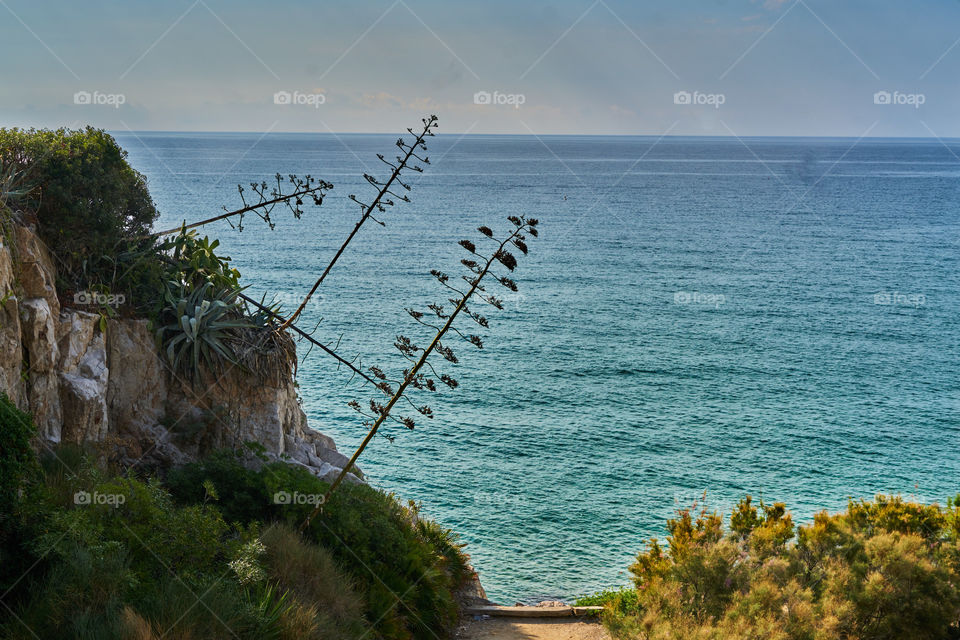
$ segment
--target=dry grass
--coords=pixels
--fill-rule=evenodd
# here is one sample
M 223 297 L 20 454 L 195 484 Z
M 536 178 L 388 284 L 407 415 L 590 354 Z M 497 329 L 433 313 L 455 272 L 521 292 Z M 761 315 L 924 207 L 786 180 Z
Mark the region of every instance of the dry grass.
M 296 605 L 284 614 L 283 623 L 291 638 L 302 638 L 338 640 L 347 637 L 356 637 L 364 633 L 366 626 L 363 621 L 363 600 L 356 590 L 353 580 L 343 572 L 329 552 L 324 548 L 306 543 L 295 529 L 285 524 L 274 524 L 264 530 L 261 539 L 266 548 L 266 561 L 271 579 L 275 581 L 294 598 Z

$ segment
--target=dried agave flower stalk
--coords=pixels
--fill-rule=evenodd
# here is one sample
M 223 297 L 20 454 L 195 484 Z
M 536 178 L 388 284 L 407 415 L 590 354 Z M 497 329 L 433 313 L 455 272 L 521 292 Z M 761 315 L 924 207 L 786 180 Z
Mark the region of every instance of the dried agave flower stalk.
M 459 383 L 448 375 L 438 373 L 429 359 L 435 352 L 448 362 L 457 364 L 458 360 L 452 348 L 440 342 L 450 331 L 475 347 L 482 348 L 483 344 L 479 336 L 462 332 L 453 325 L 461 314 L 465 314 L 481 327 L 489 327 L 486 317 L 469 308 L 468 304 L 475 297 L 499 309 L 503 308 L 502 300 L 487 292 L 482 283 L 489 276 L 511 291 L 517 291 L 515 280 L 492 271 L 496 264 L 512 272 L 518 263 L 509 246 L 527 254 L 526 236 L 537 237 L 537 220 L 514 216 L 509 216 L 513 229 L 504 239 L 498 240 L 490 228 L 483 226 L 477 228 L 484 238 L 495 243 L 497 247 L 486 256 L 471 240 L 461 240 L 459 244 L 473 257 L 460 260 L 471 274 L 461 276 L 468 286 L 465 291 L 451 284 L 448 274 L 434 270 L 430 272 L 442 285 L 458 295 L 448 300 L 454 307 L 447 313 L 442 305 L 432 304 L 428 306 L 430 314 L 407 308 L 408 313 L 420 324 L 436 329 L 435 335 L 425 348 L 419 347 L 406 336 L 398 335 L 395 346 L 406 359 L 413 363 L 409 369 L 404 370 L 402 380 L 390 381 L 381 370 L 374 367 L 369 369 L 379 381 L 377 387 L 388 399 L 384 405 L 371 399 L 369 414 L 355 401 L 350 405 L 367 418 L 368 433 L 339 475 L 333 482 L 322 500 L 301 526 L 306 528 L 340 484 L 364 450 L 386 421 L 391 420 L 412 429 L 415 425 L 411 418 L 391 414 L 398 402 L 404 398 L 423 415 L 432 418 L 432 412 L 428 406 L 418 407 L 404 395 L 411 388 L 436 392 L 435 380 L 455 389 Z
M 280 330 L 288 328 L 297 318 L 305 308 L 316 291 L 365 222 L 371 218 L 380 225 L 384 224 L 373 216 L 374 212 L 385 212 L 387 206 L 394 206 L 395 202 L 389 196 L 405 202 L 410 202 L 408 195 L 400 195 L 390 190 L 395 183 L 409 192 L 412 187 L 401 179 L 401 172 L 408 167 L 417 172 L 422 172 L 423 168 L 417 164 L 409 165 L 413 158 L 425 164 L 430 165 L 428 155 L 420 156 L 418 152 L 424 152 L 428 149 L 424 138 L 435 135 L 433 129 L 437 127 L 437 117 L 433 115 L 423 119 L 423 130 L 418 134 L 408 127 L 408 132 L 415 137 L 412 144 L 405 142 L 401 136 L 394 144 L 404 152 L 403 156 L 396 156 L 396 164 L 389 161 L 381 154 L 377 154 L 379 159 L 392 169 L 390 176 L 384 183 L 369 174 L 364 174 L 364 178 L 379 191 L 370 204 L 362 202 L 352 194 L 348 197 L 362 207 L 363 213 L 353 229 L 326 267 L 295 312 L 280 326 Z

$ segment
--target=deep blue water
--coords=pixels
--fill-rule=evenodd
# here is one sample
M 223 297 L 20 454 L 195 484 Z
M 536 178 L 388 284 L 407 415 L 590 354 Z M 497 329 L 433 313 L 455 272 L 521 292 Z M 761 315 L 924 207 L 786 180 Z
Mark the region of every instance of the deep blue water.
M 395 443 L 377 438 L 360 462 L 376 484 L 423 503 L 426 514 L 461 532 L 490 596 L 504 602 L 569 596 L 627 582 L 626 568 L 647 537 L 664 535 L 664 519 L 706 492 L 708 505 L 725 510 L 746 492 L 787 503 L 801 521 L 820 509 L 842 509 L 848 497 L 892 491 L 939 502 L 960 490 L 960 321 L 960 142 L 886 140 L 633 138 L 597 137 L 437 136 L 429 149 L 434 163 L 423 175 L 410 174 L 413 201 L 383 215 L 386 227 L 367 225 L 327 280 L 301 327 L 321 322 L 316 336 L 339 341 L 342 353 L 398 373 L 403 364 L 391 345 L 397 332 L 424 339 L 403 308 L 447 299 L 428 272 L 432 267 L 457 273 L 460 240 L 481 223 L 497 227 L 508 214 L 523 213 L 541 219 L 541 235 L 517 271 L 520 295 L 508 296 L 505 312 L 492 310 L 483 351 L 460 347 L 459 388 L 429 400 L 437 416 L 411 432 L 394 427 Z M 147 175 L 165 227 L 209 216 L 239 203 L 234 185 L 290 172 L 311 173 L 337 185 L 321 209 L 310 209 L 300 222 L 278 211 L 275 232 L 249 217 L 241 234 L 221 223 L 206 230 L 218 236 L 252 291 L 294 300 L 302 296 L 359 216 L 347 194 L 371 197 L 361 172 L 383 174 L 376 152 L 395 156 L 394 135 L 125 134 L 117 136 L 135 166 Z M 299 368 L 300 389 L 312 426 L 333 435 L 344 452 L 358 444 L 365 431 L 346 401 L 372 396 L 316 351 Z

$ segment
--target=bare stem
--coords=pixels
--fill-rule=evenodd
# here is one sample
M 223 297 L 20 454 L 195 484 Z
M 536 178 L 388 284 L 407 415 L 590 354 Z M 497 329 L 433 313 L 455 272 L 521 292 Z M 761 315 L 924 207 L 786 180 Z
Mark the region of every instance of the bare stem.
M 510 242 L 521 233 L 523 227 L 519 227 L 501 243 L 497 251 L 493 252 L 482 270 L 472 284 L 470 288 L 459 301 L 456 307 L 407 375 L 371 427 L 368 433 L 348 462 L 326 492 L 323 498 L 300 527 L 301 531 L 306 529 L 312 519 L 318 514 L 348 473 L 388 416 L 393 407 L 400 399 L 421 368 L 426 364 L 428 358 L 439 343 L 444 334 L 450 329 L 455 319 L 479 286 L 482 279 L 487 274 L 500 251 Z
M 379 383 L 350 362 L 342 357 L 329 347 L 323 344 L 302 330 L 295 326 L 289 327 L 304 338 L 353 371 L 353 373 L 359 376 L 371 384 L 375 386 Z M 237 296 L 269 315 L 277 321 L 284 322 L 284 318 L 269 308 L 261 304 L 240 292 Z
M 302 312 L 311 298 L 354 237 L 363 225 L 370 217 L 390 188 L 417 148 L 422 144 L 425 137 L 430 134 L 431 129 L 434 125 L 435 118 L 425 120 L 424 129 L 416 138 L 413 144 L 408 147 L 406 154 L 393 170 L 389 179 L 382 187 L 374 200 L 366 208 L 360 219 L 308 293 L 300 305 L 278 330 L 282 330 L 288 328 Z
M 147 237 L 157 237 L 180 232 L 182 230 L 190 229 L 202 226 L 238 215 L 300 197 L 308 195 L 326 187 L 322 182 L 321 185 L 314 187 L 293 192 L 293 193 L 244 207 L 240 209 L 224 213 L 192 224 L 180 226 L 151 234 L 152 235 Z

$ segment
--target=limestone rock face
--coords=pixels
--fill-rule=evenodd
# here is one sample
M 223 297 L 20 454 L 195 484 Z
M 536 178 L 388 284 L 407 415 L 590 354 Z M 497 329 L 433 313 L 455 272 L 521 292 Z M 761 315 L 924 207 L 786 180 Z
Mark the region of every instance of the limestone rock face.
M 55 291 L 56 272 L 49 252 L 30 227 L 14 224 L 13 246 L 5 246 L 0 233 L 0 387 L 19 407 L 32 413 L 41 438 L 49 442 L 94 442 L 110 448 L 118 461 L 129 466 L 144 463 L 162 465 L 184 464 L 219 447 L 237 448 L 250 441 L 262 446 L 268 460 L 284 460 L 302 466 L 321 478 L 332 480 L 340 473 L 348 459 L 337 451 L 333 439 L 309 428 L 290 369 L 296 356 L 292 340 L 275 353 L 257 351 L 258 364 L 274 374 L 258 375 L 237 366 L 197 384 L 189 384 L 169 370 L 160 356 L 149 321 L 137 319 L 110 319 L 103 330 L 101 315 L 62 307 Z M 346 480 L 360 483 L 363 474 L 357 469 Z
M 24 410 L 29 410 L 25 383 L 21 375 L 24 354 L 21 339 L 21 329 L 19 304 L 16 296 L 11 296 L 0 302 L 0 391 L 4 392 L 19 409 Z
M 41 298 L 30 298 L 23 301 L 20 307 L 22 340 L 31 373 L 46 373 L 54 371 L 58 363 L 59 355 L 55 320 L 47 301 Z
M 4 392 L 20 410 L 29 410 L 25 383 L 21 375 L 23 359 L 21 336 L 20 314 L 16 280 L 11 249 L 6 243 L 5 235 L 0 234 L 0 391 Z
M 178 421 L 181 416 L 196 417 L 195 409 L 199 409 L 204 415 L 223 424 L 237 442 L 255 442 L 263 446 L 267 452 L 278 454 L 284 451 L 286 435 L 300 436 L 307 427 L 306 417 L 301 408 L 292 379 L 276 385 L 261 380 L 237 367 L 227 365 L 227 369 L 222 376 L 213 376 L 202 384 L 192 385 L 172 373 L 168 374 L 169 390 L 167 401 L 168 417 Z
M 62 416 L 59 393 L 58 374 L 56 370 L 59 352 L 56 337 L 56 324 L 47 300 L 40 298 L 28 298 L 20 306 L 21 338 L 27 364 L 27 396 L 30 411 L 41 436 L 54 442 L 59 442 L 61 438 Z
M 106 396 L 111 432 L 127 434 L 135 433 L 159 424 L 164 417 L 167 392 L 165 372 L 158 355 L 153 335 L 147 320 L 109 320 L 107 335 L 107 361 L 110 372 Z
M 68 311 L 61 314 L 58 329 L 60 399 L 63 416 L 62 439 L 78 443 L 88 441 L 100 442 L 106 437 L 108 428 L 107 399 L 108 374 L 105 338 L 99 327 L 99 315 L 75 311 Z
M 54 318 L 59 316 L 60 306 L 55 287 L 56 279 L 56 271 L 51 257 L 47 248 L 40 239 L 30 228 L 20 225 L 14 225 L 15 246 L 14 261 L 17 281 L 23 293 L 24 298 L 42 298 L 46 300 Z

